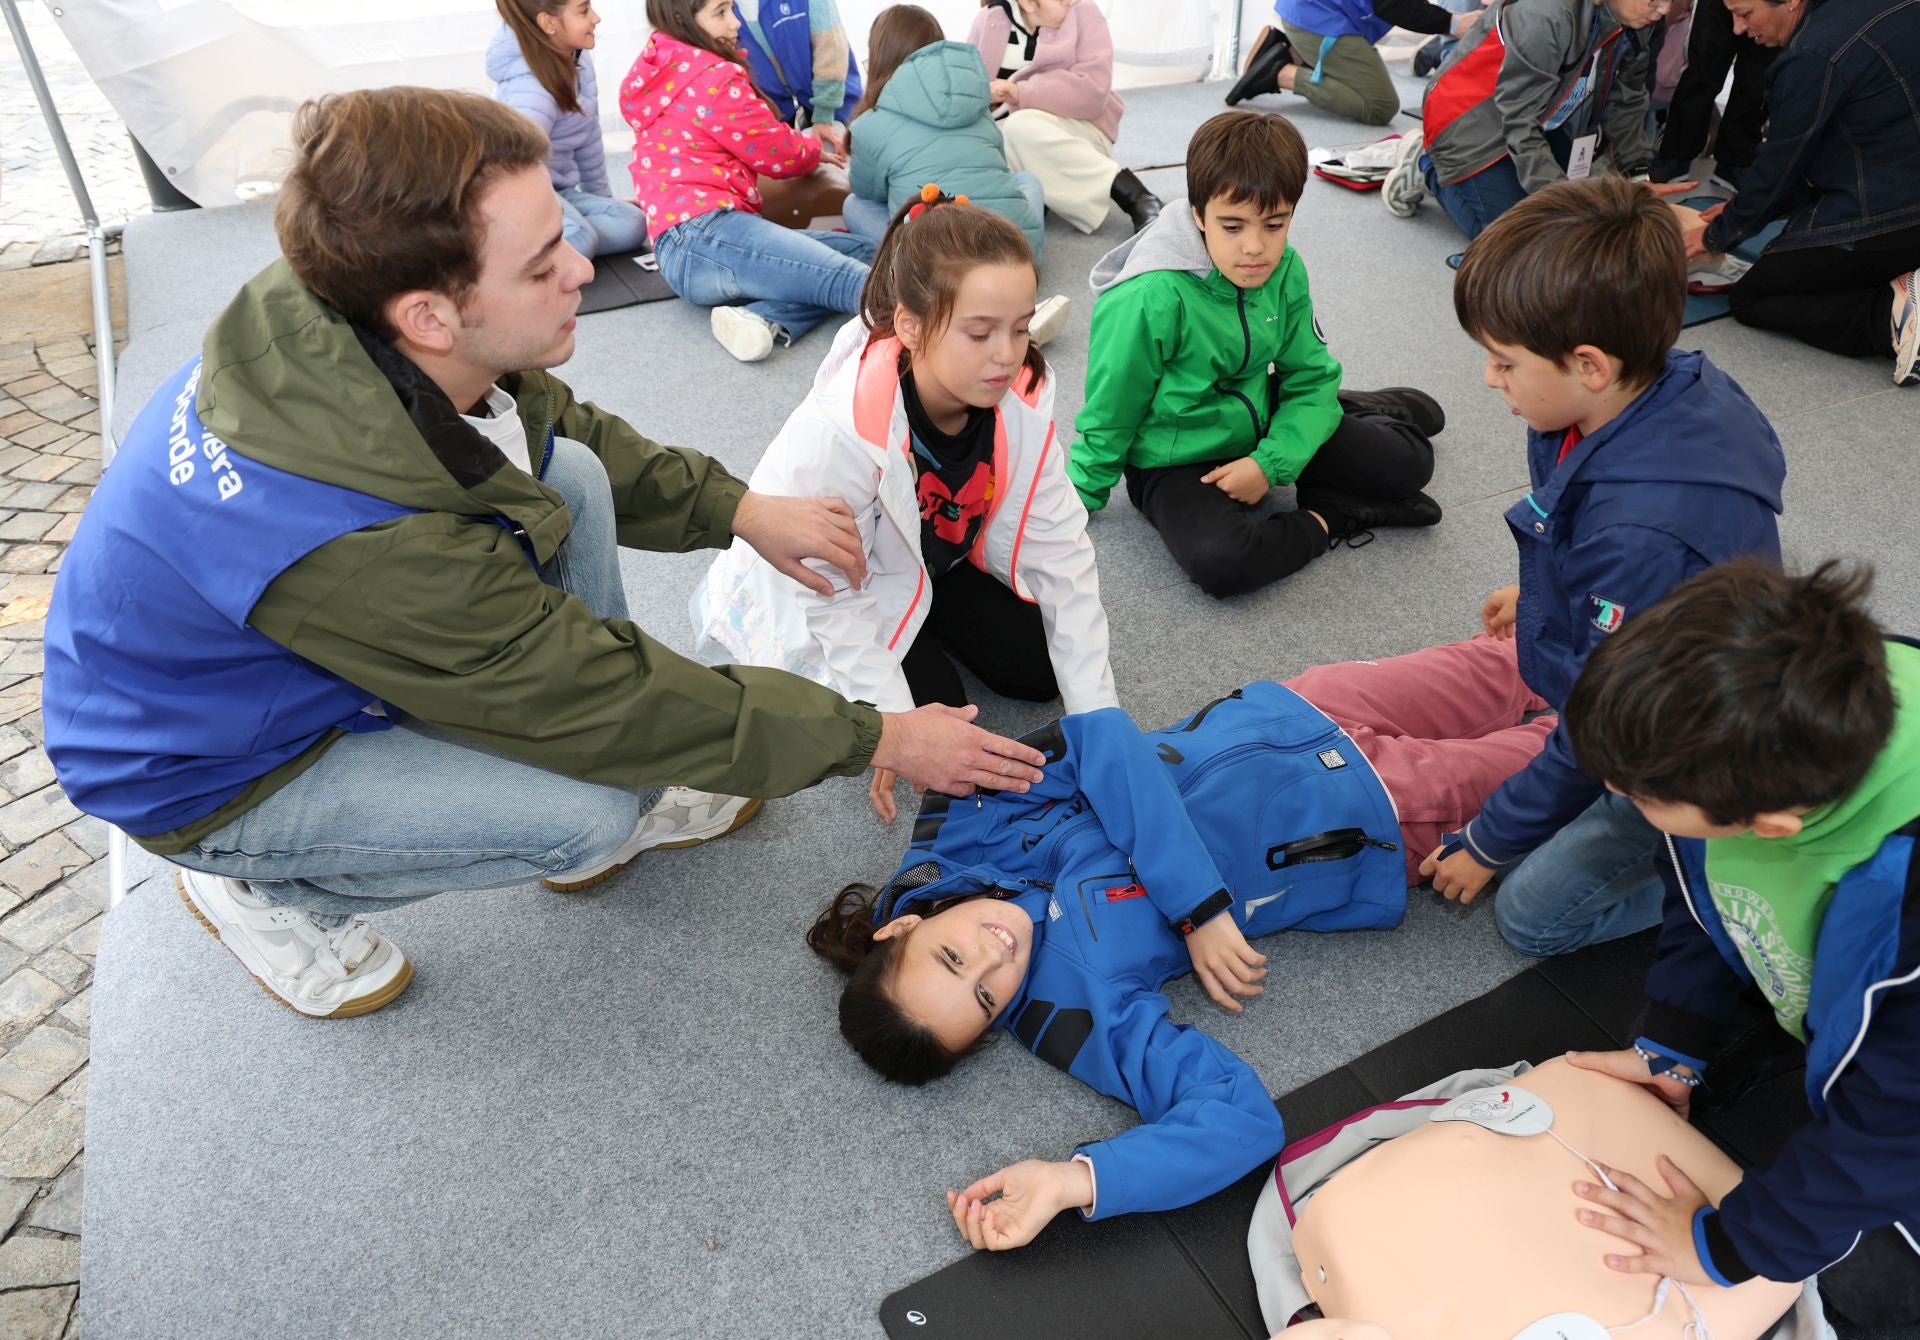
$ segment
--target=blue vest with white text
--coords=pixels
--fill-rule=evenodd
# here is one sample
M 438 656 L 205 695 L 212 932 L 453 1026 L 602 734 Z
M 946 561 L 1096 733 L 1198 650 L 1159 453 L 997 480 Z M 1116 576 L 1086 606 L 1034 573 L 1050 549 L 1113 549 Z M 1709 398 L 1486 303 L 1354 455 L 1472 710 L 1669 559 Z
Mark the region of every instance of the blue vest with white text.
M 763 0 L 756 23 L 748 24 L 735 5 L 735 16 L 741 21 L 739 44 L 746 55 L 753 80 L 786 122 L 792 123 L 801 100 L 811 103 L 813 54 L 809 0 Z M 834 119 L 847 124 L 863 90 L 857 61 L 850 49 L 844 99 Z
M 330 730 L 374 731 L 390 726 L 373 696 L 283 647 L 246 624 L 250 612 L 274 578 L 332 539 L 414 511 L 374 496 L 296 476 L 243 456 L 204 428 L 194 411 L 202 366 L 197 356 L 167 381 L 144 407 L 89 504 L 59 574 L 46 626 L 43 699 L 45 744 L 65 792 L 76 806 L 140 836 L 167 832 L 214 812 L 257 778 L 304 752 Z
M 1394 26 L 1377 16 L 1368 0 L 1277 0 L 1274 10 L 1281 19 L 1297 28 L 1331 39 L 1357 34 L 1370 44 L 1379 42 Z M 1307 59 L 1318 61 L 1320 53 L 1309 51 L 1300 53 Z

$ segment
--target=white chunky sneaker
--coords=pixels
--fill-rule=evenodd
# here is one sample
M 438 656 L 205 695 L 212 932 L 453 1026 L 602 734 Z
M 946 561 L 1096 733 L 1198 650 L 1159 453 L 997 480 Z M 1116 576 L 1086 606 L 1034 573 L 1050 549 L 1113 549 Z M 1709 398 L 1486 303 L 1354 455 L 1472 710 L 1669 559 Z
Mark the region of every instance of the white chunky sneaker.
M 1420 165 L 1423 148 L 1423 139 L 1421 131 L 1408 131 L 1399 137 L 1391 167 L 1383 184 L 1381 196 L 1386 208 L 1397 217 L 1412 218 L 1427 192 Z
M 265 991 L 299 1013 L 317 1018 L 345 1018 L 367 1014 L 386 1006 L 404 992 L 411 981 L 412 967 L 398 947 L 374 933 L 362 917 L 334 930 L 316 924 L 300 909 L 277 906 L 253 894 L 243 881 L 176 868 L 176 883 L 181 897 L 202 924 L 230 950 Z
M 710 327 L 713 335 L 726 351 L 739 361 L 749 363 L 765 360 L 773 349 L 776 329 L 773 324 L 743 308 L 730 306 L 718 306 L 712 309 Z
M 1056 294 L 1041 301 L 1037 306 L 1030 323 L 1029 333 L 1032 344 L 1044 346 L 1058 335 L 1064 328 L 1070 314 L 1072 302 L 1071 298 L 1065 295 Z
M 1920 271 L 1915 271 L 1893 281 L 1895 296 L 1891 316 L 1891 333 L 1894 355 L 1893 381 L 1896 386 L 1920 385 Z
M 565 892 L 582 890 L 604 882 L 643 852 L 658 849 L 676 849 L 699 845 L 737 830 L 758 813 L 764 803 L 761 799 L 729 796 L 681 787 L 667 787 L 657 804 L 640 818 L 630 837 L 604 861 L 560 874 L 542 881 L 549 889 Z

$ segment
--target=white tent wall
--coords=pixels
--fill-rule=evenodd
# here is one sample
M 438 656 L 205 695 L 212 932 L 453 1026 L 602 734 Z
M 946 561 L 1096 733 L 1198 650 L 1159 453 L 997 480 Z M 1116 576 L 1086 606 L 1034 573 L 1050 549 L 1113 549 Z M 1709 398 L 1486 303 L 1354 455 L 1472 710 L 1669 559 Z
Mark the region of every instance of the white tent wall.
M 85 66 L 143 146 L 183 195 L 208 207 L 267 194 L 284 170 L 290 118 L 300 102 L 324 92 L 407 83 L 490 91 L 481 56 L 499 21 L 493 6 L 469 0 L 109 0 L 55 5 L 54 12 Z M 1205 78 L 1221 55 L 1244 7 L 1241 0 L 1094 0 L 1108 17 L 1116 45 L 1116 84 L 1122 88 Z M 605 3 L 595 56 L 610 153 L 622 160 L 632 142 L 618 111 L 618 82 L 649 32 L 640 0 Z M 886 0 L 840 0 L 855 51 L 864 52 L 867 32 Z M 978 0 L 925 0 L 951 37 L 964 38 Z M 1266 7 L 1255 0 L 1245 6 L 1262 15 Z

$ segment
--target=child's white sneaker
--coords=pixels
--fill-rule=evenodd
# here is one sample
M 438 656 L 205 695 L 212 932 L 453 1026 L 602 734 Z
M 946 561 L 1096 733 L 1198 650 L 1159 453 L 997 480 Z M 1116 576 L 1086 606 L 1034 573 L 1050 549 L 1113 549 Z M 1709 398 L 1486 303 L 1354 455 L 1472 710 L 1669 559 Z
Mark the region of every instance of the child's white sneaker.
M 737 360 L 748 363 L 766 360 L 774 347 L 776 329 L 772 323 L 741 307 L 719 306 L 712 309 L 710 327 L 715 339 Z
M 1030 340 L 1034 345 L 1044 346 L 1062 332 L 1070 315 L 1072 300 L 1069 296 L 1057 294 L 1044 299 L 1037 305 L 1029 327 Z
M 337 929 L 315 923 L 302 909 L 277 906 L 254 894 L 244 882 L 177 867 L 176 882 L 180 896 L 201 923 L 229 949 L 265 991 L 296 1011 L 310 1017 L 341 1018 L 369 1014 L 396 999 L 410 984 L 412 967 L 398 947 L 373 932 L 364 918 L 356 917 Z
M 1408 131 L 1400 136 L 1391 167 L 1382 187 L 1382 199 L 1389 211 L 1398 217 L 1412 218 L 1426 194 L 1426 188 L 1420 165 L 1423 148 L 1423 137 L 1421 131 Z
M 747 823 L 763 807 L 762 799 L 729 796 L 681 787 L 666 787 L 658 802 L 641 817 L 629 838 L 605 860 L 542 880 L 547 888 L 564 892 L 579 891 L 606 881 L 645 850 L 686 848 L 722 837 Z
M 1891 336 L 1894 352 L 1893 382 L 1897 386 L 1920 384 L 1920 269 L 1892 281 L 1895 293 L 1891 316 Z

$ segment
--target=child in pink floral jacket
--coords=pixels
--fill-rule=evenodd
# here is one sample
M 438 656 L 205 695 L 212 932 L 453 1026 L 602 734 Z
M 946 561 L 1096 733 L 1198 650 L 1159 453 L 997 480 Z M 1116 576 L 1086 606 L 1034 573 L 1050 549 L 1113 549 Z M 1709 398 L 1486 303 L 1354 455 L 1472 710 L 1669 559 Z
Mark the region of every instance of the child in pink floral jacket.
M 648 17 L 656 30 L 622 83 L 621 111 L 637 135 L 631 171 L 637 199 L 645 210 L 661 274 L 680 297 L 712 308 L 712 333 L 733 356 L 747 363 L 765 358 L 777 342 L 790 343 L 834 313 L 854 314 L 875 246 L 847 233 L 791 230 L 762 218 L 757 177 L 804 177 L 823 161 L 846 161 L 829 127 L 799 133 L 781 122 L 755 88 L 737 53 L 738 20 L 725 0 L 647 0 Z

